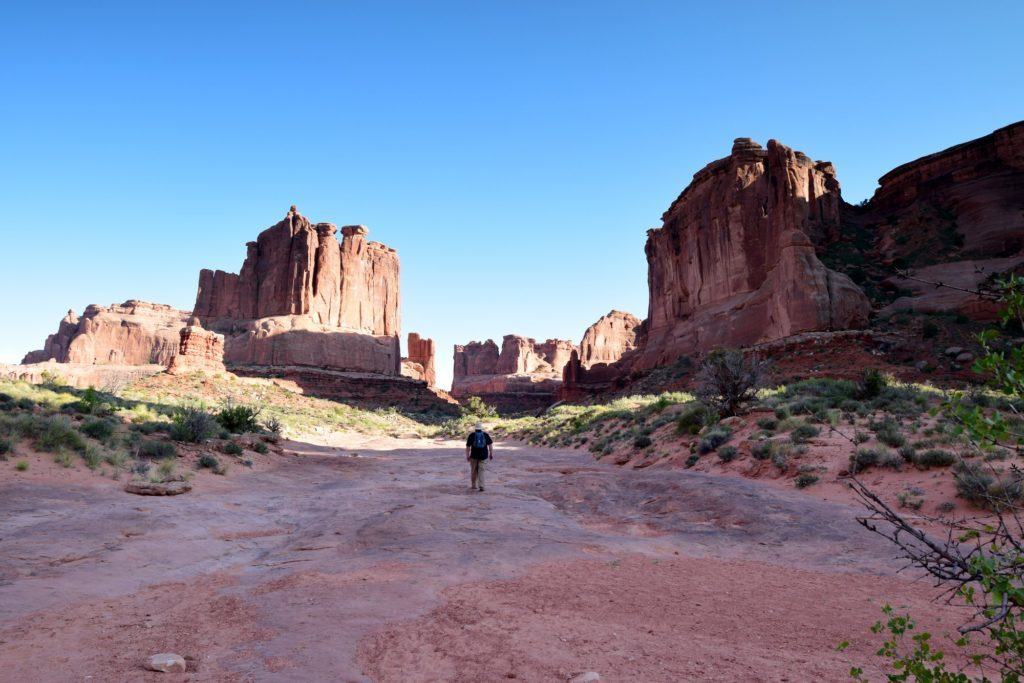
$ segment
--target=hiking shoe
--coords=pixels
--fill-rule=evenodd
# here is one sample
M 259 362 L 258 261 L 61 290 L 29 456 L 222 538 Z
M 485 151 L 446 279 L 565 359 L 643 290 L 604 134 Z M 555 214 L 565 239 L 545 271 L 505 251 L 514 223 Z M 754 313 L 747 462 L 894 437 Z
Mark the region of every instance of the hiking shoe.
M 482 492 L 484 491 L 484 487 L 479 487 L 478 491 Z

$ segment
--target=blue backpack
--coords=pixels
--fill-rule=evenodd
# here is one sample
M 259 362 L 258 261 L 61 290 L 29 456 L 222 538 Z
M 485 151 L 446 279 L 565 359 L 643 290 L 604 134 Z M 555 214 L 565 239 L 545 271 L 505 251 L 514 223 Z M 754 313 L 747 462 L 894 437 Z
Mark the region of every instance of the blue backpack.
M 485 449 L 487 444 L 486 441 L 486 433 L 481 430 L 477 430 L 474 434 L 473 448 Z

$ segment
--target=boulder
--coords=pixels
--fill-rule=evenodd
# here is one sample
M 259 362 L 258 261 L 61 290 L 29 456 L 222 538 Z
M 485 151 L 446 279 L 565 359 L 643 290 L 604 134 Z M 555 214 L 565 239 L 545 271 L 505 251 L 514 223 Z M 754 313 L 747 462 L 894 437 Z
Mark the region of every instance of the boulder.
M 138 495 L 157 496 L 170 496 L 177 495 L 189 492 L 192 488 L 192 483 L 185 481 L 157 482 L 142 481 L 129 481 L 124 488 L 126 492 Z
M 158 653 L 150 656 L 146 661 L 145 668 L 151 671 L 167 673 L 184 673 L 187 669 L 187 665 L 185 659 L 180 655 L 173 653 Z

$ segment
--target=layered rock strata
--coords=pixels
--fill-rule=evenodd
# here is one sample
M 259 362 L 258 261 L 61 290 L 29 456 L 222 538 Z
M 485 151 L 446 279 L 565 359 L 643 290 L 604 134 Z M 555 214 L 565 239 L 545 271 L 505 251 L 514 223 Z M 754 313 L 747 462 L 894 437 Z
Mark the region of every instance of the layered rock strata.
M 429 387 L 436 387 L 436 353 L 435 344 L 432 339 L 422 338 L 416 333 L 409 333 L 407 340 L 407 356 L 402 359 L 402 375 L 426 382 Z
M 455 346 L 452 395 L 457 398 L 476 396 L 505 412 L 527 411 L 544 407 L 552 402 L 560 386 L 563 369 L 577 349 L 571 341 L 552 339 L 539 343 L 535 340 L 515 335 L 505 335 L 500 351 L 492 340 Z
M 49 336 L 41 350 L 31 352 L 23 358 L 22 364 L 38 363 L 51 360 L 61 363 L 126 365 L 161 365 L 166 367 L 178 352 L 180 341 L 179 331 L 187 322 L 189 314 L 166 305 L 136 300 L 129 300 L 121 304 L 108 306 L 89 305 L 80 318 L 71 311 L 61 320 L 57 332 Z
M 180 330 L 180 341 L 178 354 L 172 359 L 167 369 L 170 374 L 184 374 L 193 372 L 212 373 L 225 373 L 226 369 L 223 361 L 224 351 L 224 336 L 204 329 L 199 324 L 198 319 L 193 318 L 189 325 Z

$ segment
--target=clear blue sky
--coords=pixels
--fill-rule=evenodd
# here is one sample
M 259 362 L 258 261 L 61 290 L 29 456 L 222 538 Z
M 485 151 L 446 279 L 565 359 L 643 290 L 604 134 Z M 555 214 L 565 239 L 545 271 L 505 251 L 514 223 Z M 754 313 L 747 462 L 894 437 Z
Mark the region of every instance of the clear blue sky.
M 67 309 L 140 298 L 191 309 L 200 267 L 238 270 L 246 242 L 282 217 L 292 202 L 313 220 L 367 224 L 374 238 L 398 249 L 402 262 L 403 327 L 437 339 L 443 383 L 450 378 L 452 344 L 511 333 L 578 339 L 587 325 L 613 307 L 646 315 L 645 233 L 701 166 L 728 153 L 733 137 L 776 138 L 816 158 L 834 161 L 848 202 L 868 197 L 882 173 L 901 163 L 1024 118 L 1024 57 L 1021 52 L 1022 3 L 900 2 L 613 3 L 548 2 L 5 3 L 0 80 L 3 329 L 0 361 L 14 361 L 41 343 Z

